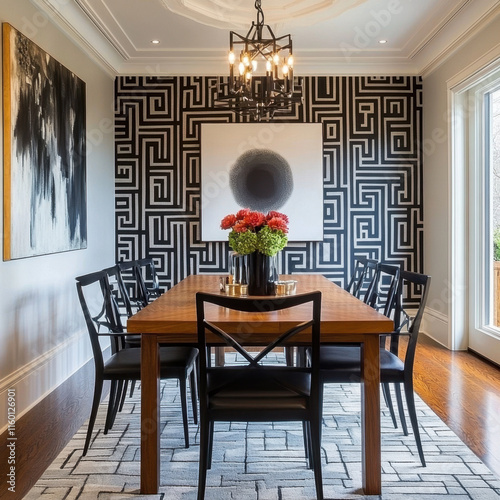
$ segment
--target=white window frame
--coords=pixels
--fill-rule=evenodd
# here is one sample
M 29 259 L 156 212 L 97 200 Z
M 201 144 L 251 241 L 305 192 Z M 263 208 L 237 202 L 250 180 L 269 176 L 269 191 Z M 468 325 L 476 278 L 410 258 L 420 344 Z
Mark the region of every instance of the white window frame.
M 486 81 L 494 75 L 500 77 L 500 59 L 497 59 L 472 72 L 470 67 L 468 76 L 461 74 L 448 82 L 448 89 L 450 116 L 450 160 L 449 169 L 450 203 L 450 275 L 454 298 L 450 308 L 449 338 L 451 349 L 464 349 L 468 347 L 488 357 L 492 352 L 494 358 L 499 351 L 500 338 L 498 329 L 488 326 L 490 313 L 484 305 L 487 291 L 484 278 L 489 271 L 489 292 L 491 288 L 492 249 L 479 249 L 480 238 L 484 238 L 488 216 L 484 211 L 485 204 L 481 195 L 484 184 L 485 169 L 487 164 L 481 135 L 484 131 L 484 107 L 478 105 L 487 90 L 498 87 Z M 481 340 L 474 334 L 470 334 L 473 330 L 481 332 Z M 500 362 L 500 358 L 493 361 Z

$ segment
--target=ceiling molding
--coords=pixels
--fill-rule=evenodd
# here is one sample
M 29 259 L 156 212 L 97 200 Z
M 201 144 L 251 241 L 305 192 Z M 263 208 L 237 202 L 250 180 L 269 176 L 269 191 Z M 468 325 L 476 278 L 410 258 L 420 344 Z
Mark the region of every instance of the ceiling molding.
M 103 2 L 99 4 L 99 12 L 95 11 L 88 0 L 61 1 L 57 0 L 31 0 L 85 52 L 111 76 L 122 75 L 227 75 L 226 48 L 188 49 L 182 48 L 138 49 Z M 401 50 L 386 48 L 358 49 L 353 46 L 347 55 L 342 48 L 324 49 L 303 49 L 296 47 L 298 75 L 417 75 L 431 72 L 471 37 L 500 13 L 499 0 L 459 0 L 450 12 L 444 12 L 442 21 L 429 34 L 424 21 Z M 415 40 L 422 40 L 417 45 Z
M 495 0 L 488 10 L 481 15 L 474 24 L 469 26 L 461 31 L 460 35 L 455 38 L 451 41 L 446 41 L 444 49 L 434 53 L 425 55 L 419 60 L 415 58 L 420 68 L 420 74 L 425 77 L 434 71 L 443 64 L 458 50 L 472 38 L 489 24 L 500 18 L 500 4 Z
M 411 60 L 416 57 L 436 40 L 439 34 L 448 29 L 453 32 L 453 21 L 468 5 L 473 0 L 462 0 L 462 3 L 458 3 L 452 11 L 433 29 L 429 32 L 425 23 L 418 32 L 415 33 L 414 36 L 409 39 L 406 45 L 410 47 L 412 44 L 413 40 L 416 40 L 415 46 L 413 50 L 409 50 L 408 56 Z M 419 43 L 418 40 L 422 40 Z
M 279 0 L 266 0 L 263 7 L 266 25 L 284 25 L 287 29 L 293 26 L 310 26 L 326 19 L 336 18 L 347 10 L 363 4 L 368 0 L 293 0 L 289 1 Z M 159 0 L 165 7 L 172 12 L 204 25 L 228 30 L 235 29 L 248 29 L 249 24 L 256 18 L 256 10 L 253 2 L 234 4 L 217 0 Z
M 117 69 L 124 60 L 115 49 L 110 46 L 109 41 L 103 38 L 103 33 L 94 26 L 90 20 L 75 4 L 68 2 L 57 2 L 57 0 L 32 0 L 32 2 L 42 10 L 48 17 L 53 22 L 61 28 L 63 32 L 108 74 L 114 77 L 117 73 Z M 88 42 L 92 39 L 92 43 Z

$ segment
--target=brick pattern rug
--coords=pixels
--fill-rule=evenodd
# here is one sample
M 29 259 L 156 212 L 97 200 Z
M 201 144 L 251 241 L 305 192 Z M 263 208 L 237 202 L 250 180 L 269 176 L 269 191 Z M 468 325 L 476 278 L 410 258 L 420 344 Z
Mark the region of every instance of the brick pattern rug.
M 400 427 L 395 430 L 385 404 L 382 400 L 382 496 L 363 496 L 361 490 L 361 467 L 359 411 L 360 405 L 360 387 L 357 383 L 325 386 L 324 421 L 322 444 L 324 493 L 326 499 L 380 498 L 390 500 L 436 499 L 440 498 L 486 500 L 500 499 L 500 481 L 418 397 L 416 403 L 427 467 L 421 467 L 412 433 L 405 437 Z M 114 500 L 137 499 L 196 500 L 199 448 L 197 426 L 193 425 L 190 407 L 190 449 L 184 447 L 178 388 L 173 381 L 162 382 L 161 405 L 161 483 L 159 495 L 139 495 L 140 425 L 140 387 L 131 398 L 127 398 L 123 411 L 117 417 L 114 427 L 106 436 L 102 434 L 107 403 L 101 404 L 94 432 L 94 439 L 86 457 L 81 457 L 87 426 L 83 426 L 27 495 L 25 499 L 62 500 Z M 307 469 L 303 449 L 302 426 L 298 423 L 222 423 L 215 425 L 212 469 L 207 474 L 206 500 L 313 500 L 315 496 L 313 472 Z

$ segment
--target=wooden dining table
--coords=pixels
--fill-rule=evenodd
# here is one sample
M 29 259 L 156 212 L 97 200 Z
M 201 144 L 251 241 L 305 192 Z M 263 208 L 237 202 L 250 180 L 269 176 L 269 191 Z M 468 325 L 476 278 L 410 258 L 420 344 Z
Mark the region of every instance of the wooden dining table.
M 128 333 L 140 333 L 142 337 L 141 394 L 141 458 L 140 469 L 142 494 L 154 494 L 158 492 L 160 476 L 160 435 L 159 431 L 160 409 L 159 345 L 167 343 L 178 344 L 197 344 L 197 331 L 195 298 L 196 292 L 220 293 L 220 277 L 213 275 L 191 275 L 173 287 L 143 309 L 128 319 L 127 328 Z M 292 275 L 279 278 L 297 280 L 296 293 L 304 293 L 317 290 L 322 291 L 321 330 L 321 343 L 361 343 L 362 361 L 361 409 L 362 451 L 362 487 L 366 495 L 381 495 L 381 468 L 379 335 L 393 331 L 393 322 L 321 275 Z M 214 306 L 205 313 L 210 321 L 226 329 L 241 332 L 240 341 L 249 345 L 268 342 L 278 334 L 303 321 L 308 311 L 298 309 L 261 313 L 250 316 Z M 308 344 L 307 333 L 294 339 L 294 345 Z M 242 327 L 242 320 L 249 328 Z

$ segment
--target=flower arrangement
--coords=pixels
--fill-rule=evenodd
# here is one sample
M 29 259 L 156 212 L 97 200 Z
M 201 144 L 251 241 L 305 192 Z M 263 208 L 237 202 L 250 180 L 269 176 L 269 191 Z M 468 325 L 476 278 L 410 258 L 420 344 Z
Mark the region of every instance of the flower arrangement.
M 224 217 L 221 222 L 221 229 L 227 230 L 231 230 L 228 237 L 230 247 L 236 252 L 242 255 L 250 254 L 256 251 L 268 256 L 273 256 L 285 247 L 288 240 L 287 236 L 289 219 L 286 215 L 275 211 L 271 211 L 266 215 L 260 212 L 253 211 L 247 208 L 239 211 L 235 214 L 230 214 Z

